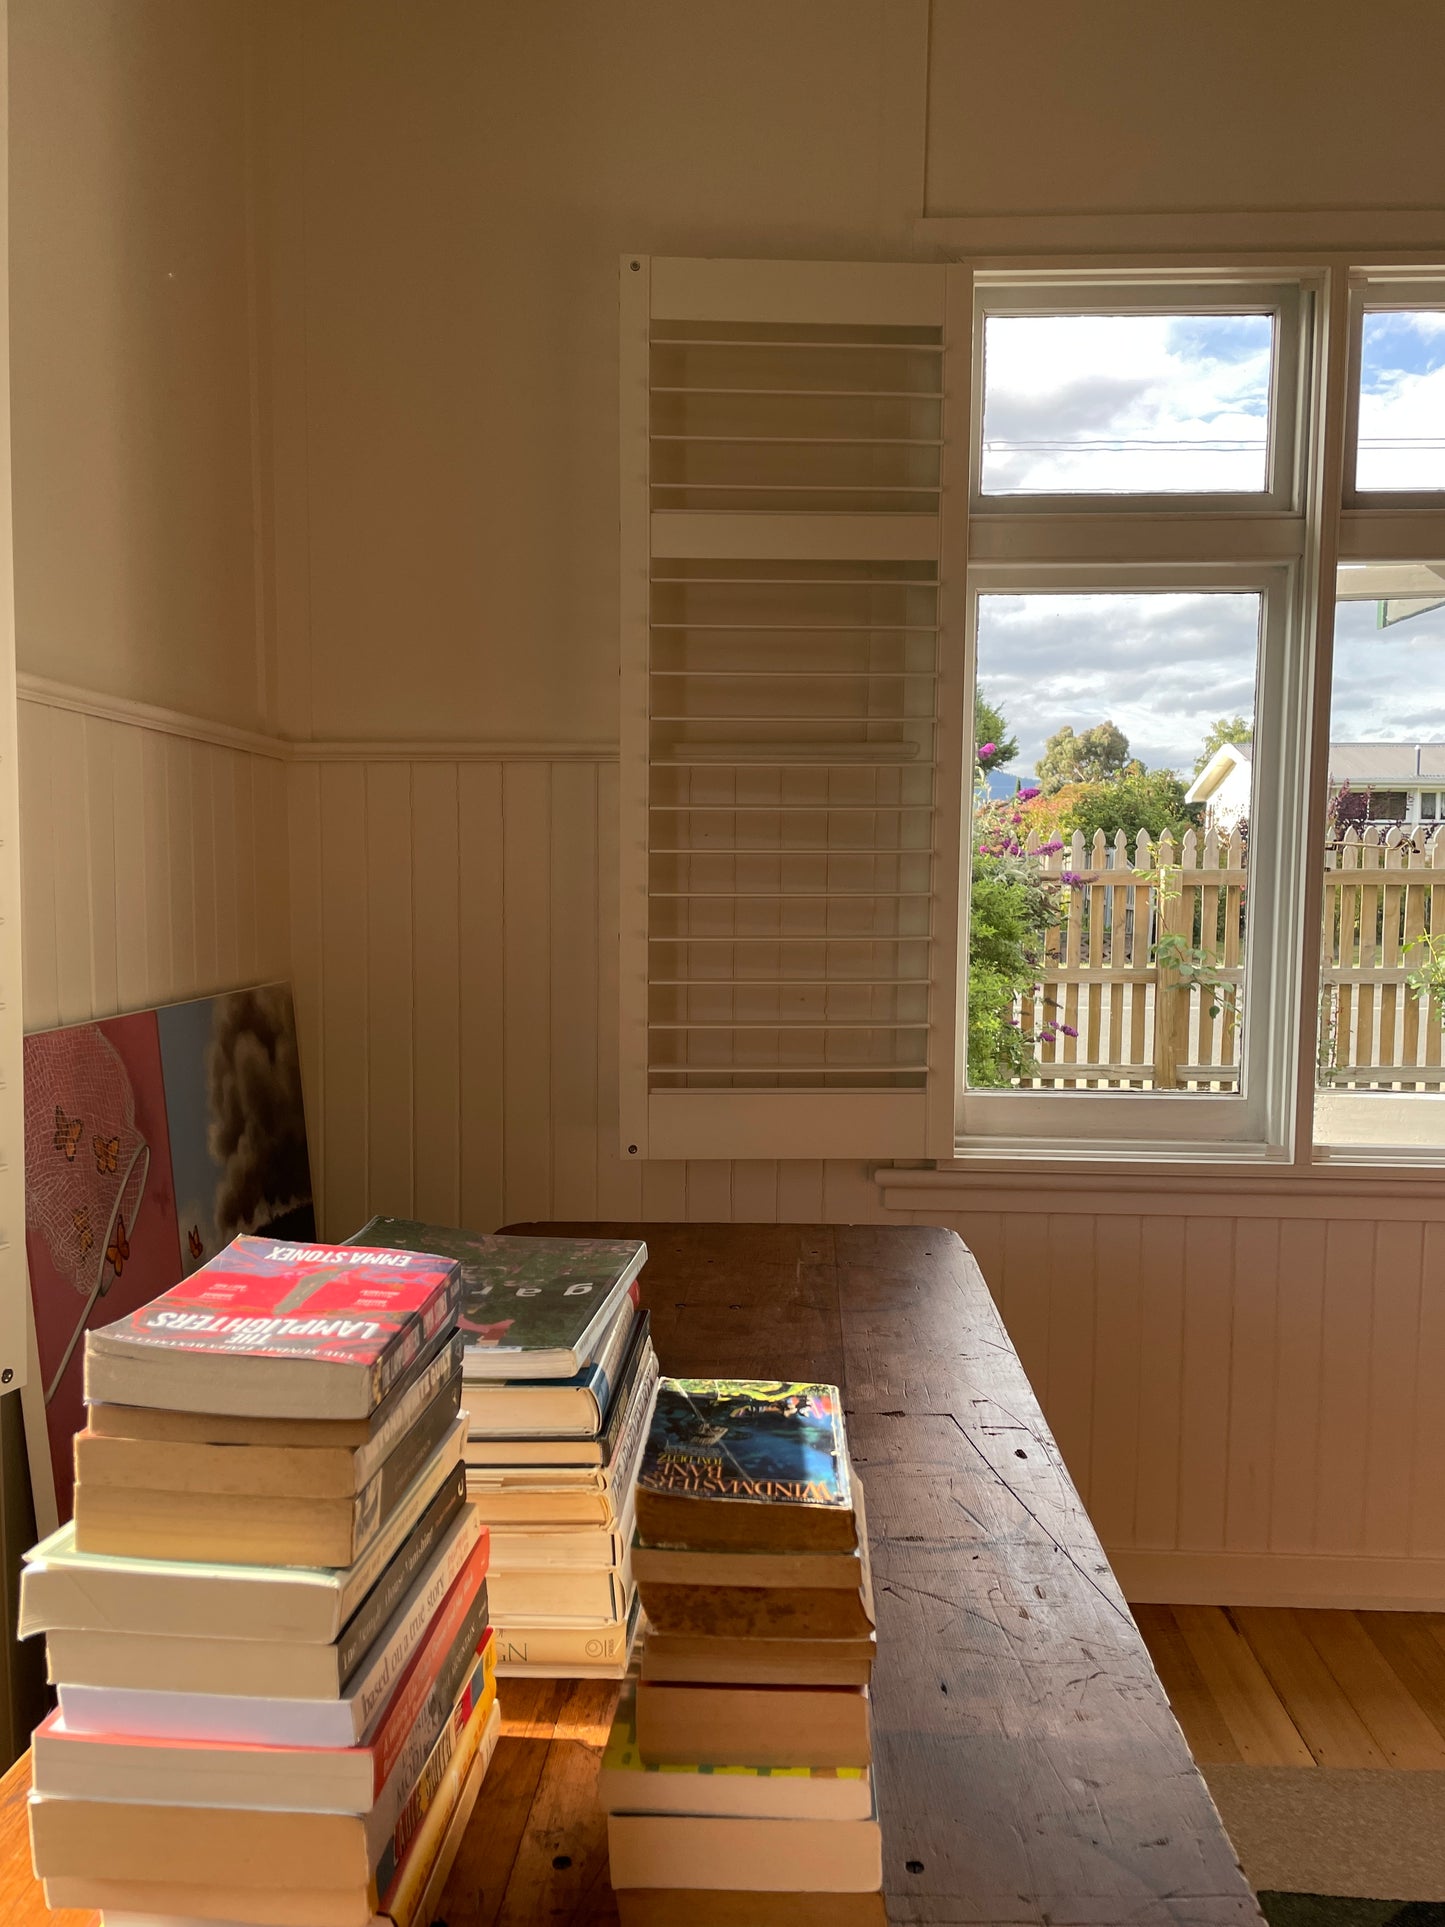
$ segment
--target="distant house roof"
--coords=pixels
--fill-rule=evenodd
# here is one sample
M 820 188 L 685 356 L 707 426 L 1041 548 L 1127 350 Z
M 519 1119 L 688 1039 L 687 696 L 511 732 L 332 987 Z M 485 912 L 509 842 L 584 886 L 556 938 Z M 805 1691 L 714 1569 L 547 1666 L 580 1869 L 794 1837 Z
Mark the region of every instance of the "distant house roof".
M 1409 743 L 1331 742 L 1329 756 L 1329 778 L 1334 784 L 1347 780 L 1356 788 L 1378 785 L 1406 786 L 1421 780 L 1445 782 L 1445 742 Z
M 1247 744 L 1224 743 L 1216 750 L 1186 792 L 1186 802 L 1195 803 L 1208 802 L 1235 771 L 1242 771 L 1246 782 L 1251 774 L 1252 756 L 1251 746 Z

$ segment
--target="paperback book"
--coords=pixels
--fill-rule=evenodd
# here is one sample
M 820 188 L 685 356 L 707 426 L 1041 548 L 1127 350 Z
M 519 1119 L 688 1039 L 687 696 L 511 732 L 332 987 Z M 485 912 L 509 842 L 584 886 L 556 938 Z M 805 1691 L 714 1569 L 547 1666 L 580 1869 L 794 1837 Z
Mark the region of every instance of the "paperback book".
M 466 1340 L 465 1376 L 470 1380 L 564 1378 L 580 1372 L 597 1358 L 608 1326 L 624 1295 L 636 1297 L 635 1282 L 648 1254 L 643 1242 L 489 1236 L 403 1219 L 376 1217 L 356 1234 L 355 1244 L 414 1252 L 438 1252 L 460 1264 L 463 1284 L 460 1324 Z
M 431 1342 L 456 1321 L 461 1291 L 460 1269 L 452 1258 L 384 1249 L 290 1244 L 242 1236 L 183 1282 L 122 1319 L 86 1334 L 86 1400 L 253 1417 L 367 1419 Z
M 647 1544 L 717 1551 L 800 1552 L 851 1551 L 859 1544 L 854 1496 L 842 1426 L 840 1395 L 834 1386 L 793 1382 L 677 1379 L 661 1378 L 637 1480 L 637 1529 Z

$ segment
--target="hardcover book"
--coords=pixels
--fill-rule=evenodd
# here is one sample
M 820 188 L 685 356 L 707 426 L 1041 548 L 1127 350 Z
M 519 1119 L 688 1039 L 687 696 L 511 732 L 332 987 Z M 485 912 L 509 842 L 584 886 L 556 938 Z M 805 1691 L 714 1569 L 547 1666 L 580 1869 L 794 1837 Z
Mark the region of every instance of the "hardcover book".
M 367 1418 L 436 1336 L 456 1322 L 462 1280 L 455 1260 L 421 1253 L 286 1243 L 243 1236 L 179 1285 L 119 1321 L 86 1335 L 87 1400 L 262 1417 Z
M 720 1551 L 848 1551 L 858 1544 L 855 1498 L 844 1438 L 840 1398 L 836 1387 L 798 1382 L 661 1378 L 637 1481 L 637 1525 L 648 1544 Z
M 356 1234 L 355 1243 L 414 1252 L 438 1252 L 459 1262 L 464 1283 L 460 1324 L 467 1341 L 465 1375 L 473 1380 L 572 1377 L 594 1361 L 622 1297 L 631 1292 L 648 1253 L 644 1242 L 489 1236 L 403 1219 L 376 1217 Z

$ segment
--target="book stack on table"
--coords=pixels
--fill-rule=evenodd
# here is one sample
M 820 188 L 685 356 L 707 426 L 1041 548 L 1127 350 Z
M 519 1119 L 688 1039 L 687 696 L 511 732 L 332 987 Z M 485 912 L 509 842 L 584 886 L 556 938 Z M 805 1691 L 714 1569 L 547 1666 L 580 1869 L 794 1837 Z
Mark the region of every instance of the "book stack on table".
M 639 1307 L 637 1279 L 648 1254 L 642 1242 L 489 1236 L 405 1220 L 375 1218 L 356 1235 L 362 1244 L 441 1252 L 460 1262 L 463 1278 L 462 1332 L 466 1342 L 461 1400 L 466 1430 L 467 1496 L 491 1531 L 490 1587 L 499 1676 L 623 1677 L 627 1671 L 639 1616 L 631 1565 L 632 1495 L 658 1374 L 646 1312 Z
M 86 1337 L 87 1428 L 77 1436 L 75 1519 L 28 1555 L 21 1586 L 21 1633 L 44 1632 L 60 1706 L 35 1733 L 30 1818 L 33 1859 L 51 1907 L 101 1908 L 108 1927 L 210 1920 L 275 1927 L 411 1927 L 429 1920 L 499 1732 L 486 1579 L 489 1534 L 464 1494 L 459 1268 L 447 1258 L 241 1239 L 158 1301 Z
M 876 1643 L 860 1490 L 849 1462 L 837 1389 L 810 1384 L 662 1379 L 638 1480 L 634 1568 L 648 1625 L 638 1681 L 624 1694 L 603 1763 L 599 1789 L 609 1817 L 609 1856 L 623 1927 L 653 1927 L 683 1919 L 698 1927 L 880 1927 L 886 1918 L 881 1893 L 881 1843 L 872 1784 L 869 1686 Z

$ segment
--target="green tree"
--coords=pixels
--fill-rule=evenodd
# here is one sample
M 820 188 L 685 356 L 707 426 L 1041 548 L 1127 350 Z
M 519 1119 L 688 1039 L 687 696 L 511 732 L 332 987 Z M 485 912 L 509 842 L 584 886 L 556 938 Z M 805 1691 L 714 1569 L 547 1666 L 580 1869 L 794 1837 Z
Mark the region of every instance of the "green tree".
M 1187 829 L 1198 828 L 1202 813 L 1199 806 L 1185 803 L 1185 786 L 1170 769 L 1126 774 L 1109 781 L 1081 785 L 1059 824 L 1062 835 L 1081 831 L 1088 843 L 1099 830 L 1110 843 L 1122 829 L 1132 850 L 1139 832 L 1146 829 L 1155 840 L 1167 830 L 1178 843 Z
M 1210 726 L 1199 754 L 1194 762 L 1194 775 L 1199 775 L 1219 748 L 1225 744 L 1230 744 L 1247 746 L 1252 744 L 1253 724 L 1240 715 L 1229 718 L 1219 717 Z
M 1036 765 L 1036 772 L 1041 790 L 1048 795 L 1072 782 L 1102 782 L 1122 774 L 1130 767 L 1128 738 L 1110 719 L 1078 733 L 1067 724 L 1049 738 Z M 1143 766 L 1135 762 L 1132 766 L 1141 773 Z
M 976 759 L 983 770 L 988 771 L 1004 766 L 1018 753 L 1018 740 L 1010 734 L 1007 722 L 1001 710 L 979 691 L 975 698 L 975 732 L 974 736 Z

